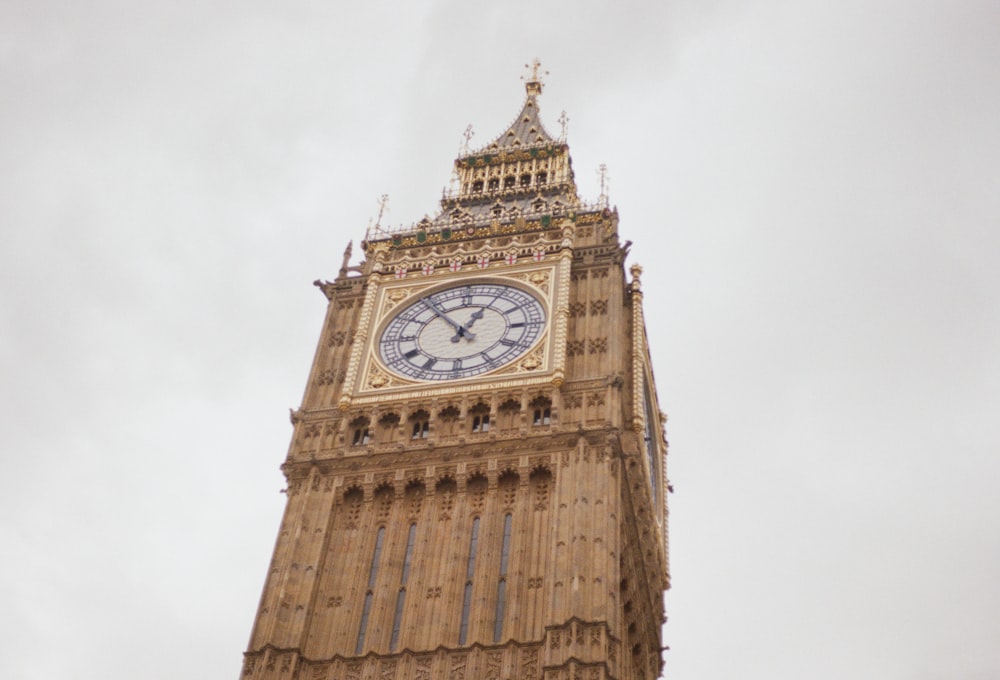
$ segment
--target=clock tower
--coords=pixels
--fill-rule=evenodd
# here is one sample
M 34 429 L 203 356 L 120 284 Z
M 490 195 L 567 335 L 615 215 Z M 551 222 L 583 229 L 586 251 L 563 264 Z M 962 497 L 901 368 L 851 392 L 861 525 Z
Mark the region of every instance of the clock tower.
M 629 245 L 619 243 L 617 210 L 578 198 L 567 143 L 547 133 L 539 117 L 537 63 L 523 107 L 511 124 L 492 142 L 455 160 L 458 189 L 443 196 L 440 213 L 400 231 L 370 230 L 362 244 L 365 260 L 349 267 L 350 245 L 337 279 L 317 284 L 329 303 L 301 407 L 292 413 L 293 437 L 282 469 L 287 479 L 287 503 L 241 673 L 246 680 L 633 680 L 657 678 L 661 670 L 662 594 L 669 586 L 664 417 L 657 402 L 643 318 L 641 267 L 623 268 Z

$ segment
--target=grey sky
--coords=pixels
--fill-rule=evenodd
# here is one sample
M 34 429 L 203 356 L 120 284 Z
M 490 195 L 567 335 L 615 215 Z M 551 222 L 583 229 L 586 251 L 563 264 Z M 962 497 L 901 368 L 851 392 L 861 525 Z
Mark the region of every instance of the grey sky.
M 6 470 L 0 482 L 0 587 L 3 678 L 236 678 L 283 506 L 281 463 L 322 321 L 325 299 L 309 282 L 335 276 L 346 241 L 360 239 L 382 193 L 390 194 L 388 223 L 410 223 L 434 211 L 468 122 L 483 145 L 514 118 L 523 100 L 522 65 L 537 55 L 551 74 L 539 104 L 550 132 L 565 108 L 576 174 L 584 199 L 598 197 L 597 164 L 607 162 L 623 235 L 646 270 L 643 280 L 659 393 L 669 421 L 673 590 L 668 594 L 667 679 L 995 680 L 1000 677 L 1000 419 L 996 414 L 1000 389 L 1000 6 L 990 1 L 669 1 L 661 3 L 476 3 L 42 2 L 6 1 L 0 5 L 0 447 Z

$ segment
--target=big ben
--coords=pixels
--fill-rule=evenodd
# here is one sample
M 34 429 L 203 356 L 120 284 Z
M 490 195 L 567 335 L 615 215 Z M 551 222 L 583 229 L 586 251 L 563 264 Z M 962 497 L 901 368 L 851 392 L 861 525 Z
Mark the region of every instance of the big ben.
M 442 198 L 440 213 L 400 230 L 370 229 L 361 245 L 364 261 L 350 267 L 349 250 L 335 280 L 316 282 L 328 302 L 325 320 L 301 406 L 292 413 L 293 433 L 285 463 L 287 502 L 241 673 L 248 680 L 558 680 L 653 679 L 662 672 L 663 591 L 669 588 L 665 420 L 657 400 L 644 323 L 640 266 L 624 267 L 629 245 L 619 242 L 617 209 L 579 199 L 567 143 L 547 132 L 538 113 L 542 86 L 535 65 L 522 108 L 509 127 L 483 148 L 464 151 L 454 163 L 458 186 Z

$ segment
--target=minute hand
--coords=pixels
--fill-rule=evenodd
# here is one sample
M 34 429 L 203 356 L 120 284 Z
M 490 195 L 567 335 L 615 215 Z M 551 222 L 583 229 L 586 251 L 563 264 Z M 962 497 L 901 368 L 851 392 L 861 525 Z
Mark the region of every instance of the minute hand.
M 435 304 L 429 296 L 421 299 L 435 313 L 455 328 L 457 334 L 451 341 L 456 342 L 458 337 L 465 337 L 471 341 L 476 336 L 470 333 L 462 326 L 449 317 L 439 306 Z

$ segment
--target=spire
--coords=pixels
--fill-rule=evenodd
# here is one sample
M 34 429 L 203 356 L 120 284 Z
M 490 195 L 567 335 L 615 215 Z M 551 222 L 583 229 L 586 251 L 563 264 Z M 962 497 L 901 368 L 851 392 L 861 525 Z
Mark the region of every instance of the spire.
M 540 76 L 547 75 L 547 71 L 540 72 L 541 62 L 536 58 L 531 64 L 525 64 L 526 73 L 521 77 L 525 82 L 527 97 L 521 111 L 511 125 L 480 152 L 492 153 L 499 151 L 509 151 L 536 146 L 545 146 L 558 143 L 544 128 L 540 120 L 537 99 L 542 92 L 543 84 Z

